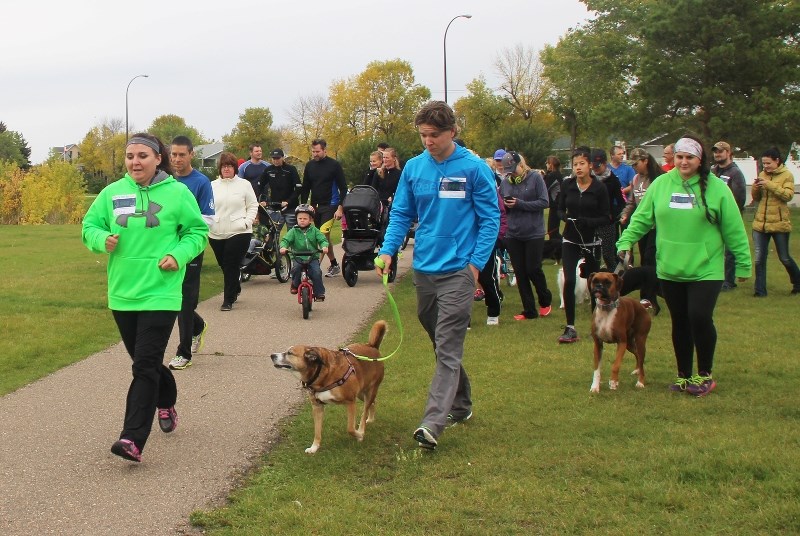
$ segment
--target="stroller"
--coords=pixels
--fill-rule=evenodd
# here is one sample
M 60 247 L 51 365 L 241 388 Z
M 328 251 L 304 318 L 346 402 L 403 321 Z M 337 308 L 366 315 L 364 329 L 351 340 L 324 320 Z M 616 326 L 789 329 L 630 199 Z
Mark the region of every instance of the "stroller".
M 374 259 L 382 243 L 388 220 L 389 207 L 382 207 L 378 192 L 372 187 L 367 185 L 357 185 L 346 196 L 343 203 L 343 209 L 347 228 L 342 230 L 344 255 L 342 262 L 343 270 L 343 276 L 348 286 L 353 287 L 357 283 L 359 270 L 374 270 Z M 393 255 L 388 282 L 394 281 L 397 270 L 397 255 Z
M 259 206 L 259 217 L 260 223 L 255 230 L 247 252 L 241 261 L 240 272 L 240 282 L 248 281 L 252 275 L 269 275 L 273 269 L 279 282 L 284 283 L 289 280 L 291 269 L 291 260 L 288 254 L 281 255 L 279 251 L 280 237 L 280 231 L 284 223 L 280 210 L 280 203 L 270 203 L 265 207 Z

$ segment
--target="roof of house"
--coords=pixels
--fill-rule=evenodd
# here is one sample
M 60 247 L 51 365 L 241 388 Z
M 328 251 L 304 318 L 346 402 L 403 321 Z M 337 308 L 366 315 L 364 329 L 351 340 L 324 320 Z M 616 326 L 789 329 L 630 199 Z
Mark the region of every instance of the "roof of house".
M 223 142 L 213 142 L 215 143 L 195 146 L 195 152 L 197 157 L 205 159 L 212 158 L 217 156 L 224 151 L 224 146 Z

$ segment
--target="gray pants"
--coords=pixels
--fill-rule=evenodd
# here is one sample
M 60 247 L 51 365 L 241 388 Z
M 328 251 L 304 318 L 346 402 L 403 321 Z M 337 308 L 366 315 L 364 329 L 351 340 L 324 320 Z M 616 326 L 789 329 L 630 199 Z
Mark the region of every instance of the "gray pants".
M 436 359 L 435 371 L 430 387 L 422 425 L 430 429 L 434 437 L 438 437 L 447 425 L 447 415 L 451 413 L 456 420 L 468 415 L 472 407 L 470 383 L 462 364 L 464 342 L 472 310 L 475 281 L 469 266 L 464 269 L 454 273 L 433 275 L 414 272 L 414 279 L 418 301 L 418 319 L 433 343 Z

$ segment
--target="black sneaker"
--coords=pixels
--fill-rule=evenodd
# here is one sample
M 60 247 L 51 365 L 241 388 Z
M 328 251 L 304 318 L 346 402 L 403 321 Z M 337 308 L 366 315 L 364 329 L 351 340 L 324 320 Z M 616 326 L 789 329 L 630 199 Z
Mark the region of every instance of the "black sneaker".
M 437 446 L 437 441 L 432 434 L 432 432 L 427 427 L 421 426 L 414 431 L 413 437 L 418 443 L 420 447 L 430 450 L 434 450 Z
M 223 303 L 221 307 L 220 308 L 221 311 L 231 311 L 232 309 L 232 304 L 230 303 Z
M 447 427 L 449 428 L 457 425 L 466 421 L 470 419 L 473 415 L 472 411 L 469 411 L 466 415 L 459 418 L 455 418 L 452 414 L 448 414 L 447 419 Z
M 158 408 L 158 417 L 160 429 L 165 433 L 170 433 L 176 429 L 178 422 L 178 416 L 174 406 L 167 408 Z
M 564 332 L 558 339 L 558 343 L 572 343 L 578 341 L 578 336 L 577 332 L 573 327 L 566 326 Z
M 131 440 L 125 439 L 120 439 L 113 444 L 111 448 L 112 453 L 125 459 L 136 462 L 141 462 L 141 453 L 139 449 Z

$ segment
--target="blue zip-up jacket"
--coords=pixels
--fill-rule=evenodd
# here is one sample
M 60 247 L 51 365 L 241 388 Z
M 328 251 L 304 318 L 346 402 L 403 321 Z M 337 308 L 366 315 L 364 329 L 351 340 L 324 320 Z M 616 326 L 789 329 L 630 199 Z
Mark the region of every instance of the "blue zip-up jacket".
M 402 172 L 393 202 L 388 226 L 380 254 L 395 255 L 414 219 L 418 219 L 419 224 L 415 232 L 413 270 L 429 274 L 442 274 L 456 272 L 470 264 L 481 270 L 488 261 L 499 233 L 500 215 L 493 172 L 482 160 L 462 147 L 456 146 L 454 152 L 440 164 L 426 151 L 408 161 Z

